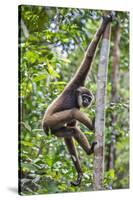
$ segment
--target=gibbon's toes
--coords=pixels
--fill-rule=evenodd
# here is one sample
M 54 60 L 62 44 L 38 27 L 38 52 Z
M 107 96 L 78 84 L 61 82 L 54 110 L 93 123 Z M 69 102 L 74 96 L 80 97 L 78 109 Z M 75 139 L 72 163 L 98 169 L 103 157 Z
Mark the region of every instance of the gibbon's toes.
M 94 152 L 94 148 L 97 143 L 95 140 L 92 144 L 91 148 L 92 152 Z
M 95 146 L 97 143 L 95 140 L 92 144 L 92 146 Z
M 94 148 L 97 143 L 96 141 L 92 143 L 90 150 L 88 153 L 89 156 L 91 154 L 94 153 Z

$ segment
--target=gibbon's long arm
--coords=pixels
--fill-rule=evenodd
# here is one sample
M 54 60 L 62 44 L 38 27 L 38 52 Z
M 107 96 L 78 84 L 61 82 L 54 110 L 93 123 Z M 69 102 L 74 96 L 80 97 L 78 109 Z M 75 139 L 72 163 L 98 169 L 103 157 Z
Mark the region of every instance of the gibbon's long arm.
M 71 81 L 70 81 L 69 85 L 73 85 L 75 84 L 77 86 L 83 86 L 87 75 L 90 69 L 91 65 L 92 62 L 95 55 L 95 52 L 99 41 L 105 29 L 108 24 L 108 23 L 112 21 L 112 15 L 108 15 L 103 17 L 103 20 L 92 41 L 91 41 L 90 45 L 89 45 L 84 58 L 78 70 Z
M 71 182 L 72 185 L 77 186 L 81 183 L 82 178 L 83 174 L 81 167 L 79 157 L 78 159 L 78 154 L 74 144 L 73 138 L 72 137 L 70 138 L 64 138 L 66 145 L 71 156 L 71 158 L 73 162 L 75 167 L 78 174 L 78 177 L 76 181 L 75 182 Z
M 67 110 L 66 110 L 59 112 L 55 113 L 47 118 L 46 117 L 44 121 L 43 119 L 43 127 L 49 127 L 49 124 L 51 128 L 56 128 L 57 124 L 58 126 L 58 127 L 65 124 L 65 123 L 69 122 L 74 119 L 77 120 L 82 123 L 88 128 L 91 130 L 93 130 L 93 126 L 92 121 L 85 115 L 87 114 L 82 113 L 79 109 L 75 108 Z

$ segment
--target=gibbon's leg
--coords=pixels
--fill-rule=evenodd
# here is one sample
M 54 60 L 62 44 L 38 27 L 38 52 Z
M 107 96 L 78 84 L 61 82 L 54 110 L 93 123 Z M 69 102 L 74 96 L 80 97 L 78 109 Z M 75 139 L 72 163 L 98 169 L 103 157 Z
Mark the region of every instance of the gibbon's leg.
M 74 144 L 73 139 L 72 137 L 68 138 L 64 138 L 66 145 L 70 154 L 75 167 L 78 174 L 78 177 L 76 181 L 70 183 L 73 184 L 71 185 L 78 186 L 81 182 L 83 174 L 80 163 L 80 160 L 79 160 L 77 152 Z
M 51 128 L 62 127 L 63 124 L 68 123 L 73 120 L 77 120 L 84 124 L 87 127 L 91 130 L 95 129 L 94 128 L 92 124 L 92 121 L 83 113 L 78 109 L 74 108 L 72 109 L 71 109 L 55 113 L 50 116 L 47 117 L 43 119 L 43 127 L 49 127 Z
M 75 129 L 75 133 L 73 134 L 74 138 L 84 150 L 88 155 L 92 154 L 94 152 L 94 148 L 97 143 L 98 142 L 93 142 L 91 146 L 90 145 L 87 138 L 84 134 L 84 133 L 81 132 L 80 128 L 76 127 Z
M 84 133 L 81 132 L 80 128 L 76 127 L 61 127 L 63 128 L 59 128 L 58 130 L 52 130 L 53 134 L 57 136 L 58 137 L 69 138 L 74 137 L 74 138 L 79 144 L 85 152 L 89 155 L 93 153 L 94 151 L 94 147 L 97 143 L 98 142 L 93 142 L 91 146 L 90 145 L 87 138 L 84 134 Z
M 58 137 L 63 138 L 71 138 L 75 133 L 75 128 L 67 127 L 63 126 L 65 127 L 63 127 L 56 129 L 51 129 L 52 134 L 53 134 Z

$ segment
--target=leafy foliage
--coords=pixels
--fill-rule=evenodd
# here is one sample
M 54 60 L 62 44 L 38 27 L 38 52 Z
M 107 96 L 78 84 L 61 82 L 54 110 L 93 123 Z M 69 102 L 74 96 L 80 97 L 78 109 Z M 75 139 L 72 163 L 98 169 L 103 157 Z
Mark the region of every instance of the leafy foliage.
M 20 131 L 20 168 L 19 168 L 21 188 L 21 194 L 34 194 L 51 193 L 66 192 L 85 191 L 92 190 L 93 180 L 93 156 L 88 157 L 76 143 L 84 173 L 83 183 L 78 187 L 71 186 L 70 181 L 77 175 L 64 144 L 63 140 L 57 138 L 52 135 L 46 136 L 41 127 L 41 121 L 44 113 L 47 107 L 60 92 L 61 92 L 76 70 L 82 59 L 85 51 L 94 34 L 97 29 L 102 12 L 83 9 L 69 8 L 55 8 L 36 6 L 21 6 L 19 9 L 20 14 L 19 39 L 19 50 L 20 54 L 19 67 L 20 72 L 19 81 L 19 91 L 21 112 Z M 129 183 L 128 177 L 129 173 L 128 167 L 129 163 L 129 127 L 128 104 L 129 93 L 128 74 L 128 47 L 129 43 L 128 38 L 128 13 L 118 12 L 116 17 L 121 23 L 122 37 L 120 47 L 121 51 L 119 92 L 118 90 L 119 100 L 115 105 L 110 102 L 111 96 L 111 67 L 112 63 L 110 54 L 109 63 L 109 73 L 107 89 L 106 127 L 105 134 L 106 141 L 105 148 L 106 155 L 105 156 L 105 180 L 104 184 L 106 189 L 119 188 L 127 188 Z M 116 140 L 116 161 L 115 169 L 109 170 L 107 166 L 108 164 L 109 146 L 111 142 L 111 130 L 112 132 L 111 116 L 114 111 L 118 117 L 115 126 L 117 135 Z M 89 79 L 86 84 L 94 93 L 96 92 L 97 66 L 99 62 L 99 47 L 97 53 Z M 85 127 L 81 126 L 91 143 L 94 138 L 94 134 L 88 131 Z M 90 110 L 85 110 L 89 116 L 95 116 L 95 104 L 94 102 Z M 111 40 L 111 49 L 114 43 Z M 116 24 L 113 21 L 113 26 Z

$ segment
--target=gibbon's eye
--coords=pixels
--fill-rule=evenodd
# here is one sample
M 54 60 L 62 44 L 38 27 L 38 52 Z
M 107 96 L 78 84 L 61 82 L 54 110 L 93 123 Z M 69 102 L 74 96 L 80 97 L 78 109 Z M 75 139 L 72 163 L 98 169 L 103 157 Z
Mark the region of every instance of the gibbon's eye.
M 86 94 L 83 94 L 82 97 L 82 103 L 83 107 L 88 107 L 91 102 L 92 98 L 92 97 Z

